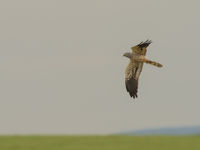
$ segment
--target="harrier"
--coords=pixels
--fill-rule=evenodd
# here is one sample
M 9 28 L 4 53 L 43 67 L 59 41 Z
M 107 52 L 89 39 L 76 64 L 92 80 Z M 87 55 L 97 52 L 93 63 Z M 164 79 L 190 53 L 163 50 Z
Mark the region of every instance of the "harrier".
M 162 65 L 160 63 L 150 60 L 145 57 L 147 49 L 148 46 L 152 43 L 151 40 L 146 40 L 145 42 L 141 42 L 141 43 L 133 47 L 131 47 L 132 51 L 132 53 L 124 53 L 123 56 L 127 57 L 131 60 L 126 68 L 125 73 L 125 79 L 126 89 L 129 93 L 131 97 L 136 98 L 139 96 L 137 95 L 138 89 L 138 83 L 139 77 L 141 73 L 143 67 L 143 63 L 145 63 L 153 65 L 157 67 L 162 67 Z

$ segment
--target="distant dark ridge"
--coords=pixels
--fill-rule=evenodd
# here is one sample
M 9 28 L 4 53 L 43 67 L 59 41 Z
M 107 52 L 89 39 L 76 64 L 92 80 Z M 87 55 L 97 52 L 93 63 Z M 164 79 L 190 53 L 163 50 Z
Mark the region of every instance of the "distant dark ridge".
M 123 132 L 119 134 L 134 135 L 193 135 L 200 134 L 200 126 L 192 126 L 188 127 L 172 127 L 160 128 L 146 129 L 138 130 Z

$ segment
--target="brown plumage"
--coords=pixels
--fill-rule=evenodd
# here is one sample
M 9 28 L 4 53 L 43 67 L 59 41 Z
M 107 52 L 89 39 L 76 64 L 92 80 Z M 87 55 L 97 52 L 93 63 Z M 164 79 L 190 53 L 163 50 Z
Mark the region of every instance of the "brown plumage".
M 144 56 L 141 56 L 137 57 L 133 60 L 140 62 L 142 62 L 153 65 L 157 67 L 162 67 L 162 64 L 159 63 L 145 58 Z
M 128 93 L 129 93 L 131 97 L 136 98 L 139 96 L 137 95 L 138 89 L 138 81 L 143 67 L 143 63 L 145 63 L 153 65 L 157 67 L 161 67 L 163 66 L 159 63 L 148 59 L 147 60 L 145 56 L 146 54 L 147 48 L 152 42 L 149 40 L 146 41 L 141 43 L 133 47 L 131 47 L 132 51 L 132 53 L 126 53 L 123 55 L 127 57 L 131 60 L 130 61 L 126 69 L 125 74 L 125 79 L 126 89 Z

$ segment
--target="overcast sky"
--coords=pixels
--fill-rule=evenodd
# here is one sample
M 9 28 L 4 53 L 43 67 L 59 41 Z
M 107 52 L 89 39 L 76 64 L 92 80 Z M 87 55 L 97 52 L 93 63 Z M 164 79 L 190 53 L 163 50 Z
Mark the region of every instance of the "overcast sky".
M 200 21 L 199 17 L 200 11 L 200 1 L 196 0 L 105 0 L 34 0 L 30 1 L 24 0 L 1 0 L 0 5 L 0 134 L 41 134 L 46 133 L 55 134 L 103 134 L 147 128 L 200 125 L 199 115 L 200 111 L 200 77 Z M 121 55 L 125 52 L 131 52 L 130 47 L 135 45 L 149 38 L 153 42 L 148 48 L 147 57 L 165 65 L 161 69 L 145 64 L 139 82 L 139 99 L 132 100 L 126 91 L 124 83 L 124 70 L 129 60 Z

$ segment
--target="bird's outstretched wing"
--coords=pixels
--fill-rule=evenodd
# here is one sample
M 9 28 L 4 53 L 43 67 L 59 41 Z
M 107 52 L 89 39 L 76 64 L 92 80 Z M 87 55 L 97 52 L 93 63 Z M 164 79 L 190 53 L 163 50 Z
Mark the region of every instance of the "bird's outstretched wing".
M 133 54 L 144 55 L 146 55 L 146 48 L 153 42 L 151 40 L 147 40 L 144 42 L 142 42 L 137 45 L 133 47 L 131 47 L 132 51 Z
M 125 72 L 125 83 L 127 92 L 129 92 L 130 96 L 134 98 L 139 97 L 137 96 L 138 88 L 138 82 L 139 76 L 137 76 L 141 73 L 138 73 L 139 69 L 138 64 L 134 62 L 131 61 L 128 65 Z
M 138 87 L 138 80 L 133 79 L 135 78 L 130 78 L 130 79 L 125 81 L 127 91 L 130 95 L 130 97 L 137 98 L 138 96 L 137 97 Z

